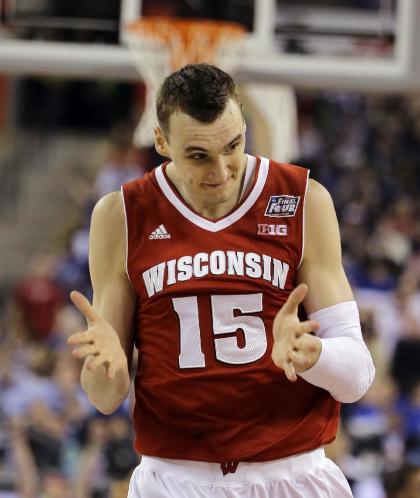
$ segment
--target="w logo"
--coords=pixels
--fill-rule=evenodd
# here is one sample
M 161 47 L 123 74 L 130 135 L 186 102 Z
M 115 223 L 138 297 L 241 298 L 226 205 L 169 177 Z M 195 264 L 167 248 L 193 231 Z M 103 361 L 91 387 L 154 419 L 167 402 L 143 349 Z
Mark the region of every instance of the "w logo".
M 225 475 L 229 473 L 235 473 L 237 469 L 239 462 L 237 461 L 226 461 L 222 463 L 221 464 L 221 468 L 224 476 Z

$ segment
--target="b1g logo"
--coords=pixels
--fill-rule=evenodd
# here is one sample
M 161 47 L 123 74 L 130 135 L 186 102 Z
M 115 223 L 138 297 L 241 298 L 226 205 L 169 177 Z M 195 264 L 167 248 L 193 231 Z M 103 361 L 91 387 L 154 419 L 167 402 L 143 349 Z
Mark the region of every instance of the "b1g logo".
M 264 214 L 269 217 L 290 217 L 295 216 L 298 206 L 300 200 L 300 196 L 281 195 L 279 196 L 271 196 Z
M 257 227 L 257 235 L 278 236 L 287 236 L 288 234 L 287 225 L 262 224 L 258 224 Z

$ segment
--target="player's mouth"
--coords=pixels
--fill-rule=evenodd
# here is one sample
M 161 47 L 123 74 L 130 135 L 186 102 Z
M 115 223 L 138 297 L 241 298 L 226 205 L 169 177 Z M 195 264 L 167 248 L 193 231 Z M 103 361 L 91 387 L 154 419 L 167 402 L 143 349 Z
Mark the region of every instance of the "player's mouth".
M 209 187 L 215 189 L 221 187 L 226 186 L 228 182 L 228 180 L 222 183 L 207 183 L 203 182 L 203 184 L 205 187 Z

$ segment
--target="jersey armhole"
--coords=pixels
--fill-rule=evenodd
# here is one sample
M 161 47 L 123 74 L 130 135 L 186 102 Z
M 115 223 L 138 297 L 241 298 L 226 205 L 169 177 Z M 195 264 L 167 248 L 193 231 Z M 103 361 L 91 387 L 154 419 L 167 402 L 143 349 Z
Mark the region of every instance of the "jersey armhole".
M 297 269 L 299 269 L 302 263 L 304 254 L 305 244 L 305 217 L 306 219 L 305 210 L 306 198 L 309 182 L 309 180 L 310 170 L 307 170 L 306 182 L 304 196 L 303 195 L 302 212 L 302 234 L 301 255 L 299 263 L 297 267 Z
M 128 247 L 129 243 L 128 230 L 128 217 L 124 192 L 123 185 L 121 185 L 121 193 L 123 206 L 125 225 L 125 270 L 127 277 L 132 284 L 128 269 Z

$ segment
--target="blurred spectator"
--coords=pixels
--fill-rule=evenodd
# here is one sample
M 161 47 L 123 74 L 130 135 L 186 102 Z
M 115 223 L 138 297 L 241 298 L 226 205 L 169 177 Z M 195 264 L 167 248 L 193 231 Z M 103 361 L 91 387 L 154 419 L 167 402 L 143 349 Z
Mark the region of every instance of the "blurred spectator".
M 301 158 L 304 163 L 310 162 L 314 158 L 319 157 L 322 152 L 323 144 L 322 137 L 313 120 L 306 116 L 302 116 L 298 123 L 299 137 L 299 146 Z
M 114 490 L 114 494 L 120 494 L 124 489 L 125 493 L 124 498 L 128 492 L 129 480 L 131 476 L 132 470 L 138 463 L 139 459 L 133 448 L 132 437 L 133 439 L 131 422 L 127 416 L 118 415 L 111 418 L 108 427 L 110 438 L 107 442 L 105 449 L 105 453 L 107 473 L 110 477 L 111 481 L 110 485 Z
M 48 339 L 53 332 L 57 313 L 63 305 L 65 299 L 63 290 L 57 282 L 55 277 L 56 263 L 56 259 L 53 255 L 46 253 L 41 253 L 32 260 L 27 274 L 16 286 L 14 291 L 15 319 L 13 326 L 14 332 L 20 330 L 24 337 L 29 340 L 42 341 Z
M 107 498 L 107 491 L 109 487 L 109 478 L 106 473 L 106 463 L 104 455 L 104 451 L 105 445 L 108 439 L 107 420 L 101 416 L 96 416 L 87 421 L 84 431 L 82 442 L 83 449 L 78 460 L 77 470 L 74 477 L 75 489 L 75 498 Z
M 0 350 L 0 412 L 9 418 L 19 417 L 29 419 L 31 412 L 34 417 L 43 410 L 59 413 L 64 422 L 78 423 L 94 410 L 80 386 L 79 379 L 79 366 L 68 352 L 55 353 L 41 345 L 31 345 L 17 351 L 10 348 Z
M 139 177 L 143 176 L 146 171 L 146 152 L 138 149 L 133 145 L 131 136 L 125 129 L 117 128 L 113 133 L 110 156 L 107 162 L 101 168 L 95 180 L 93 189 L 96 198 L 100 198 L 105 195 L 111 192 L 120 190 L 122 184 Z
M 80 425 L 86 417 L 92 414 L 94 410 L 87 397 L 80 385 L 80 366 L 68 351 L 64 350 L 56 354 L 56 360 L 54 370 L 51 377 L 55 387 L 55 402 L 53 408 L 61 414 L 66 424 L 74 424 L 76 427 Z
M 411 253 L 412 247 L 411 239 L 415 225 L 415 221 L 413 217 L 412 206 L 408 199 L 400 199 L 395 201 L 388 213 L 382 219 L 378 224 L 370 240 L 369 253 L 377 258 L 381 258 L 392 262 L 401 268 Z
M 24 349 L 14 350 L 9 347 L 0 349 L 0 383 L 1 387 L 0 394 L 0 411 L 7 417 L 23 417 L 33 402 L 41 402 L 49 406 L 53 407 L 56 399 L 56 388 L 53 381 L 49 377 L 52 371 L 53 367 L 52 353 L 47 350 L 41 345 L 32 345 Z
M 63 474 L 59 472 L 49 472 L 44 475 L 41 484 L 40 498 L 73 498 L 73 492 L 69 485 L 69 482 Z
M 32 498 L 37 495 L 38 486 L 39 484 L 36 466 L 29 445 L 24 424 L 20 418 L 14 418 L 10 420 L 10 427 L 11 451 L 15 466 L 15 471 L 13 487 L 13 491 L 16 491 L 16 497 L 23 498 Z
M 406 449 L 408 457 L 411 460 L 420 463 L 420 381 L 414 385 L 405 405 L 405 431 Z
M 405 463 L 399 470 L 391 474 L 385 475 L 385 484 L 387 492 L 387 498 L 419 498 L 420 482 L 420 466 L 417 464 Z
M 402 327 L 401 336 L 397 342 L 395 351 L 392 360 L 392 373 L 398 384 L 401 393 L 408 396 L 412 391 L 414 387 L 420 380 L 420 370 L 419 366 L 420 352 L 420 321 L 411 310 L 409 306 L 410 291 L 401 286 L 396 293 L 396 299 L 400 313 L 400 318 Z
M 77 290 L 81 292 L 86 296 L 91 297 L 91 290 L 88 260 L 89 228 L 87 225 L 78 229 L 72 234 L 68 250 L 62 253 L 57 265 L 56 274 L 56 279 L 62 287 L 67 297 L 72 290 Z
M 56 331 L 54 348 L 57 352 L 63 350 L 68 352 L 67 340 L 69 336 L 81 330 L 85 325 L 84 320 L 79 312 L 71 305 L 67 305 L 62 307 L 57 315 L 56 322 Z
M 348 407 L 345 422 L 345 427 L 349 435 L 351 443 L 351 458 L 346 468 L 348 477 L 353 481 L 353 488 L 356 498 L 385 498 L 384 491 L 381 480 L 381 474 L 386 470 L 395 470 L 401 465 L 404 457 L 404 441 L 402 435 L 402 421 L 398 409 L 398 391 L 391 378 L 385 379 L 377 378 L 370 390 L 361 401 L 354 405 Z
M 11 441 L 14 460 L 16 468 L 15 489 L 19 494 L 15 495 L 21 498 L 72 498 L 73 494 L 68 482 L 61 470 L 61 456 L 60 451 L 62 444 L 60 420 L 41 404 L 33 405 L 30 420 L 24 424 L 20 419 L 11 419 Z
M 32 403 L 26 413 L 26 421 L 27 427 L 26 432 L 28 441 L 32 456 L 38 472 L 42 476 L 51 472 L 56 473 L 61 472 L 62 466 L 62 452 L 63 436 L 65 429 L 64 421 L 60 414 L 52 410 L 39 400 Z
M 402 299 L 402 294 L 395 292 L 391 289 L 384 291 L 378 289 L 364 288 L 356 288 L 355 291 L 356 300 L 361 308 L 370 308 L 373 312 L 377 333 L 389 358 L 393 355 L 396 345 L 400 338 L 405 336 L 407 332 L 407 326 L 411 327 L 414 319 L 418 323 L 420 317 L 419 294 L 412 291 L 405 293 Z
M 373 309 L 365 308 L 361 306 L 359 309 L 360 320 L 363 337 L 368 348 L 372 356 L 373 362 L 375 366 L 375 378 L 381 382 L 385 381 L 389 373 L 389 356 L 386 348 L 378 333 L 377 326 L 375 320 L 375 315 Z

